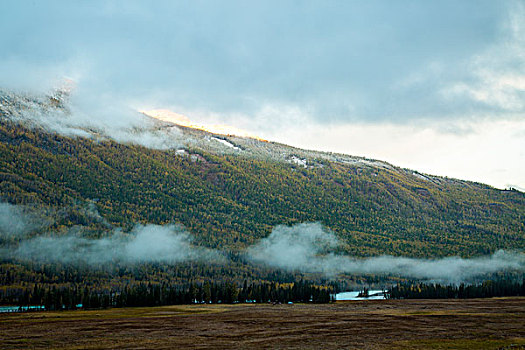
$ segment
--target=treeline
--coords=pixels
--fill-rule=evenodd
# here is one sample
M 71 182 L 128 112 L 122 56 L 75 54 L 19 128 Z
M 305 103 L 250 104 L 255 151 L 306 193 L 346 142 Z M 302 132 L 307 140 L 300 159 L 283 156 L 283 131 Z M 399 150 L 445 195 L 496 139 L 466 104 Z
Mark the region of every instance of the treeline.
M 208 281 L 200 284 L 192 283 L 186 286 L 172 286 L 165 284 L 139 283 L 134 285 L 129 285 L 119 290 L 108 289 L 102 290 L 91 289 L 77 285 L 62 287 L 47 287 L 35 284 L 33 288 L 17 291 L 0 291 L 0 304 L 9 305 L 14 305 L 22 307 L 32 305 L 44 306 L 46 310 L 70 310 L 80 308 L 89 309 L 115 307 L 158 306 L 169 305 L 205 303 L 286 303 L 290 302 L 317 303 L 327 303 L 335 300 L 335 292 L 333 287 L 315 285 L 311 282 L 303 281 L 288 284 L 270 283 L 253 283 L 249 284 L 245 281 L 242 287 L 231 283 L 214 283 Z
M 3 263 L 0 256 L 0 286 L 7 288 L 16 288 L 21 286 L 46 285 L 66 285 L 73 284 L 80 285 L 90 288 L 104 288 L 109 289 L 117 283 L 119 288 L 131 282 L 151 282 L 155 284 L 184 285 L 191 281 L 201 283 L 212 280 L 216 283 L 231 281 L 241 286 L 245 279 L 256 282 L 266 281 L 270 282 L 289 283 L 296 282 L 302 279 L 311 281 L 317 284 L 325 284 L 323 279 L 308 278 L 284 271 L 251 264 L 243 264 L 236 262 L 233 255 L 228 255 L 232 261 L 228 264 L 214 264 L 202 262 L 184 262 L 175 264 L 159 263 L 116 264 L 95 265 L 75 264 L 27 262 Z
M 462 283 L 458 286 L 454 285 L 429 284 L 421 283 L 414 284 L 410 283 L 401 283 L 391 288 L 390 292 L 388 296 L 392 299 L 454 299 L 477 298 L 502 297 L 507 296 L 525 296 L 525 277 L 521 283 L 516 281 L 506 280 L 486 281 L 479 284 L 466 285 Z

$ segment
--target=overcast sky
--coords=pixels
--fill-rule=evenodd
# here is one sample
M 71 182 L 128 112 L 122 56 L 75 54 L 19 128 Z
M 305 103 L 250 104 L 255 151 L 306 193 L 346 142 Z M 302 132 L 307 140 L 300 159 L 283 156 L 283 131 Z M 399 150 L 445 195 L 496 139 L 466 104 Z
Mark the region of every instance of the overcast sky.
M 67 76 L 77 82 L 77 93 L 95 97 L 101 104 L 119 101 L 136 109 L 165 108 L 184 114 L 200 123 L 230 123 L 268 139 L 312 149 L 321 149 L 377 158 L 424 172 L 485 182 L 502 188 L 511 185 L 525 187 L 525 1 L 519 1 L 260 1 L 45 1 L 3 0 L 0 14 L 0 87 L 46 90 Z

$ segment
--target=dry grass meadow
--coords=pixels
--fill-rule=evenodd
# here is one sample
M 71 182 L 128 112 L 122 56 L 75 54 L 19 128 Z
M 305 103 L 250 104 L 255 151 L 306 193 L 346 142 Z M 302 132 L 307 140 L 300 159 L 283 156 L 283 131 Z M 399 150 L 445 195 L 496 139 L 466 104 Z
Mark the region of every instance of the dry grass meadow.
M 0 314 L 0 348 L 5 349 L 100 349 L 104 348 L 147 349 L 155 348 L 168 349 L 236 349 L 278 348 L 315 349 L 348 348 L 371 349 L 525 349 L 525 298 L 495 298 L 491 299 L 457 300 L 401 300 L 340 302 L 333 304 L 305 305 L 198 305 L 80 311 Z

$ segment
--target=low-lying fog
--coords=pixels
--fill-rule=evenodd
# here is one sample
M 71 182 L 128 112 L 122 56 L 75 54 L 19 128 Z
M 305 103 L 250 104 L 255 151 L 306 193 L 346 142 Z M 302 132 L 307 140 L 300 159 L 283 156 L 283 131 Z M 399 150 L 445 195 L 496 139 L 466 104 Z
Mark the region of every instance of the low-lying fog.
M 64 232 L 54 233 L 46 232 L 46 220 L 39 218 L 38 213 L 27 208 L 6 203 L 0 203 L 0 237 L 5 242 L 0 249 L 0 257 L 28 261 L 43 261 L 73 264 L 81 263 L 96 264 L 111 262 L 127 263 L 148 262 L 159 262 L 174 263 L 186 261 L 199 261 L 213 263 L 229 263 L 226 255 L 221 251 L 198 246 L 192 243 L 192 235 L 179 225 L 137 225 L 129 232 L 123 232 L 119 229 L 109 230 L 101 239 L 91 239 L 82 237 L 82 227 L 73 227 Z M 437 259 L 419 259 L 407 257 L 396 257 L 387 255 L 365 258 L 354 257 L 337 252 L 341 244 L 339 238 L 332 232 L 318 223 L 305 223 L 292 226 L 276 226 L 269 235 L 245 250 L 245 258 L 255 264 L 259 264 L 290 271 L 296 271 L 308 273 L 319 273 L 331 278 L 341 273 L 362 275 L 366 274 L 395 275 L 410 278 L 458 283 L 477 276 L 510 270 L 517 271 L 525 271 L 525 254 L 521 252 L 510 252 L 501 250 L 492 255 L 467 259 L 454 256 Z M 44 231 L 46 234 L 34 235 L 35 230 Z

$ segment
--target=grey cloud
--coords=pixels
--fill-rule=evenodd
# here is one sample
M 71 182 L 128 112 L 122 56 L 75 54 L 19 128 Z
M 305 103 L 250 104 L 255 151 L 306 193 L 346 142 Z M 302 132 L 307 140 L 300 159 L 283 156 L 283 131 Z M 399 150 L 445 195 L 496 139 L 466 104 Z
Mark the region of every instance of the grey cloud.
M 461 282 L 477 276 L 508 270 L 525 271 L 525 253 L 498 251 L 494 255 L 469 259 L 465 259 L 458 257 L 448 257 L 440 259 L 418 259 L 401 257 L 385 256 L 366 258 L 358 258 L 334 253 L 335 249 L 339 246 L 339 242 L 333 233 L 325 229 L 318 223 L 311 224 L 301 224 L 291 227 L 277 226 L 268 237 L 248 249 L 247 254 L 254 262 L 266 264 L 278 268 L 313 273 L 320 273 L 330 276 L 335 276 L 341 273 L 360 274 L 388 274 L 420 279 L 453 282 Z
M 499 105 L 474 102 L 471 93 L 455 94 L 451 101 L 441 93 L 459 82 L 466 85 L 477 76 L 467 69 L 473 58 L 505 41 L 509 31 L 500 30 L 514 4 L 510 1 L 491 1 L 391 2 L 387 1 L 303 3 L 276 1 L 258 3 L 238 1 L 181 3 L 169 1 L 146 3 L 138 1 L 81 3 L 66 1 L 37 2 L 7 1 L 0 16 L 0 48 L 0 73 L 2 85 L 32 88 L 55 76 L 70 76 L 77 80 L 83 96 L 108 96 L 110 101 L 123 101 L 125 105 L 148 104 L 157 107 L 173 107 L 189 115 L 196 109 L 225 118 L 242 115 L 262 128 L 282 123 L 279 112 L 269 116 L 271 123 L 258 123 L 259 115 L 270 107 L 300 108 L 307 118 L 325 122 L 370 121 L 403 121 L 424 118 L 458 117 L 468 112 L 499 114 L 508 112 Z M 511 59 L 493 65 L 495 72 L 509 67 Z M 431 74 L 426 71 L 429 66 L 441 67 Z M 399 84 L 415 74 L 410 83 Z M 508 52 L 508 56 L 516 58 L 516 52 Z
M 521 2 L 513 2 L 506 19 L 500 31 L 504 34 L 501 39 L 478 54 L 473 56 L 464 70 L 468 74 L 462 79 L 450 80 L 439 92 L 449 104 L 455 107 L 458 103 L 464 103 L 465 100 L 470 101 L 473 110 L 489 112 L 494 111 L 504 111 L 510 113 L 525 113 L 525 26 L 523 20 L 525 13 L 525 4 Z

